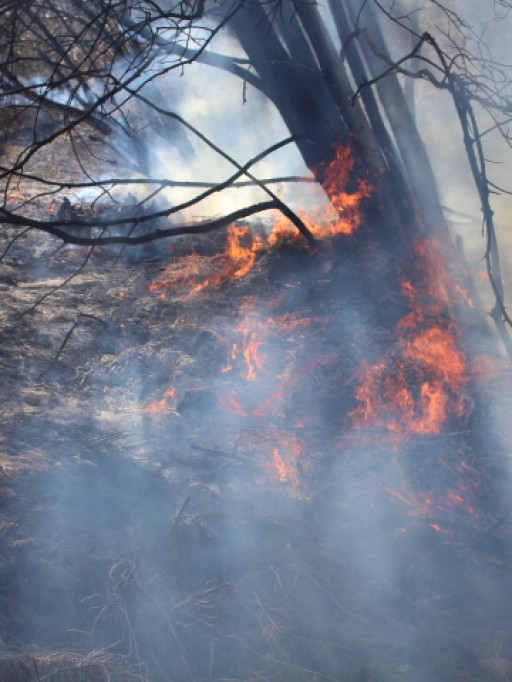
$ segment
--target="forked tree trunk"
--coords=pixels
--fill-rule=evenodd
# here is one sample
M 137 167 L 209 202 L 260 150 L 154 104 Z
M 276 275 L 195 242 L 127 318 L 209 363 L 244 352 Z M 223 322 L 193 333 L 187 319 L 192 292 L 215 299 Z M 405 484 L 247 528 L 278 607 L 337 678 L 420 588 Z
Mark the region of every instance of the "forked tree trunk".
M 274 103 L 291 133 L 299 137 L 298 146 L 306 164 L 322 183 L 321 164 L 332 160 L 334 144 L 353 144 L 359 160 L 382 184 L 383 190 L 378 200 L 386 222 L 398 231 L 422 224 L 430 235 L 443 227 L 443 217 L 436 183 L 425 148 L 396 74 L 388 76 L 373 89 L 364 88 L 358 101 L 353 100 L 355 87 L 365 81 L 373 79 L 389 67 L 387 63 L 373 52 L 371 46 L 355 33 L 358 11 L 349 0 L 330 0 L 329 5 L 338 39 L 346 51 L 338 49 L 318 5 L 296 1 L 283 4 L 279 13 L 270 15 L 265 4 L 249 3 L 235 16 L 230 25 L 260 79 L 263 90 Z M 382 31 L 370 7 L 360 19 L 362 28 L 366 25 L 379 53 L 388 54 Z

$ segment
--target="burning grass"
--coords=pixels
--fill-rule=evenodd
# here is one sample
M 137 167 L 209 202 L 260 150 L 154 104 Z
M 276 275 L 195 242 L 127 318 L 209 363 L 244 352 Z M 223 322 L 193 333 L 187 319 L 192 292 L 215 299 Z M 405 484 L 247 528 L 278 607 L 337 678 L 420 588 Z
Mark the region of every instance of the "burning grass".
M 87 674 L 122 680 L 127 673 L 147 679 L 384 680 L 438 679 L 501 680 L 506 655 L 496 658 L 496 647 L 510 648 L 509 617 L 502 598 L 510 558 L 504 500 L 494 481 L 499 458 L 485 421 L 474 377 L 451 311 L 469 306 L 464 296 L 453 303 L 446 294 L 456 289 L 435 255 L 433 275 L 425 266 L 432 247 L 422 244 L 413 273 L 397 259 L 395 245 L 377 246 L 369 231 L 334 237 L 315 253 L 282 236 L 272 249 L 259 232 L 237 225 L 224 235 L 211 236 L 205 256 L 182 241 L 179 258 L 162 253 L 158 262 L 136 266 L 116 261 L 105 251 L 68 285 L 19 318 L 46 290 L 40 280 L 64 275 L 84 257 L 74 248 L 55 254 L 49 272 L 43 256 L 35 257 L 28 277 L 12 260 L 9 275 L 20 281 L 5 288 L 3 361 L 6 369 L 1 417 L 6 441 L 2 549 L 2 631 L 8 646 L 82 653 L 53 661 L 74 676 L 89 652 L 108 652 L 91 662 Z M 37 655 L 40 677 L 56 673 Z M 12 663 L 30 668 L 31 656 Z

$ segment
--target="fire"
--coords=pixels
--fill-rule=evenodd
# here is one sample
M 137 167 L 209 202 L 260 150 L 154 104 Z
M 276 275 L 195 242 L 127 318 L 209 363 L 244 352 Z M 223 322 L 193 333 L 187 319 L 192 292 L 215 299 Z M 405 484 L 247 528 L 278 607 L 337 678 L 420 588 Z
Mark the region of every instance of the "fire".
M 233 343 L 226 365 L 222 368 L 221 372 L 226 373 L 233 370 L 237 360 L 240 356 L 244 357 L 246 368 L 244 378 L 249 381 L 254 381 L 260 372 L 265 372 L 265 357 L 261 350 L 273 335 L 280 337 L 283 333 L 290 334 L 309 327 L 312 323 L 313 319 L 309 317 L 300 318 L 292 313 L 288 313 L 278 316 L 270 316 L 266 318 L 250 306 L 254 304 L 249 298 L 243 303 L 239 321 L 233 331 L 239 335 L 239 339 Z M 277 399 L 284 396 L 292 385 L 297 381 L 300 375 L 300 370 L 297 376 L 285 380 L 281 388 L 270 395 L 254 413 L 259 415 L 268 413 Z M 308 363 L 301 371 L 310 371 L 312 364 Z
M 375 365 L 366 365 L 360 373 L 361 382 L 355 392 L 356 399 L 361 403 L 350 415 L 356 428 L 385 428 L 393 432 L 416 434 L 439 434 L 450 418 L 462 416 L 466 408 L 465 385 L 468 379 L 462 352 L 458 349 L 452 331 L 440 328 L 432 328 L 400 340 L 396 357 L 390 354 L 386 362 Z
M 263 457 L 263 466 L 272 477 L 277 479 L 280 483 L 288 483 L 297 488 L 300 484 L 300 479 L 298 466 L 300 459 L 305 454 L 305 445 L 294 433 L 290 434 L 286 430 L 274 428 L 270 428 L 263 434 L 258 437 L 266 443 L 272 443 L 272 458 L 270 461 L 267 455 Z
M 174 407 L 176 403 L 176 387 L 172 387 L 164 392 L 163 398 L 155 403 L 146 406 L 146 413 L 153 415 L 166 412 L 170 407 Z
M 273 464 L 278 474 L 280 482 L 287 482 L 289 481 L 295 485 L 299 484 L 298 472 L 296 466 L 292 465 L 287 465 L 281 456 L 278 448 L 274 448 L 273 453 Z
M 389 488 L 385 488 L 386 491 L 391 495 L 395 497 L 405 503 L 409 505 L 413 505 L 413 502 L 398 491 Z
M 349 414 L 356 428 L 385 428 L 392 432 L 404 434 L 439 434 L 450 420 L 463 415 L 467 406 L 465 387 L 470 377 L 465 357 L 458 344 L 454 327 L 445 320 L 444 310 L 450 285 L 450 277 L 435 243 L 423 243 L 416 244 L 416 253 L 419 283 L 415 287 L 409 279 L 402 280 L 402 291 L 409 301 L 411 311 L 397 323 L 395 331 L 396 342 L 388 350 L 378 364 L 363 366 L 359 374 L 360 382 L 355 391 L 355 396 L 360 405 Z
M 335 151 L 335 159 L 325 167 L 323 188 L 330 200 L 333 209 L 336 215 L 332 217 L 332 222 L 314 227 L 313 232 L 319 239 L 340 234 L 351 234 L 359 228 L 362 222 L 361 201 L 371 195 L 373 189 L 366 179 L 360 178 L 356 181 L 357 189 L 351 192 L 347 190 L 354 181 L 355 159 L 352 147 L 339 145 Z
M 441 516 L 446 520 L 446 513 L 450 514 L 457 510 L 462 510 L 469 514 L 475 514 L 475 508 L 465 499 L 470 495 L 463 485 L 457 491 L 449 489 L 444 492 L 438 491 L 430 491 L 426 493 L 406 496 L 398 491 L 385 487 L 385 491 L 402 502 L 408 505 L 408 515 L 412 517 L 420 516 L 421 518 L 433 520 L 429 524 L 432 528 L 441 532 L 446 533 L 451 532 L 442 528 L 440 524 L 434 521 L 434 517 Z
M 269 396 L 254 410 L 253 414 L 256 416 L 267 416 L 275 406 L 279 399 L 284 397 L 289 391 L 292 386 L 298 381 L 299 377 L 291 377 L 282 384 L 281 388 L 274 392 Z
M 267 324 L 277 328 L 278 331 L 286 331 L 291 332 L 300 329 L 308 328 L 313 322 L 312 318 L 306 317 L 298 317 L 293 313 L 287 313 L 276 317 L 268 317 Z
M 247 371 L 245 377 L 247 380 L 252 381 L 256 379 L 258 371 L 264 370 L 264 361 L 259 349 L 264 344 L 263 335 L 266 327 L 255 312 L 248 312 L 240 321 L 235 331 L 240 333 L 242 338 L 242 353 L 247 366 Z M 233 356 L 234 350 L 231 351 Z
M 150 404 L 146 406 L 146 409 L 149 414 L 157 414 L 165 411 L 167 407 L 167 402 L 165 398 L 156 403 Z
M 220 397 L 220 401 L 224 408 L 232 412 L 241 416 L 247 417 L 248 415 L 242 404 L 238 401 L 231 395 L 223 395 Z
M 234 278 L 242 278 L 251 271 L 254 266 L 259 251 L 263 246 L 262 242 L 251 234 L 249 227 L 235 228 L 231 225 L 228 229 L 228 235 L 227 256 L 233 265 L 233 272 L 232 274 Z M 243 246 L 243 239 L 250 240 L 249 246 Z
M 239 352 L 238 344 L 234 343 L 231 350 L 229 357 L 228 362 L 226 366 L 222 368 L 221 372 L 226 373 L 230 371 L 234 368 L 233 362 L 238 358 Z
M 322 209 L 322 213 L 311 214 L 303 210 L 298 211 L 299 215 L 309 229 L 316 238 L 321 240 L 341 234 L 351 235 L 361 226 L 363 219 L 362 204 L 363 200 L 371 195 L 373 188 L 365 178 L 354 180 L 355 166 L 354 150 L 349 146 L 338 145 L 335 150 L 335 157 L 333 161 L 321 169 L 324 176 L 322 187 L 330 202 L 327 209 Z M 281 218 L 275 223 L 273 231 L 268 240 L 269 245 L 273 245 L 281 240 L 296 236 L 296 230 L 286 218 Z M 349 190 L 350 186 L 356 184 L 356 189 Z
M 223 253 L 213 257 L 201 256 L 195 252 L 187 255 L 181 255 L 178 259 L 165 269 L 161 275 L 150 284 L 149 292 L 158 292 L 171 289 L 176 290 L 185 289 L 187 295 L 196 295 L 207 288 L 216 288 L 236 279 L 243 278 L 252 270 L 265 243 L 256 235 L 251 232 L 248 226 L 240 226 L 232 225 L 228 227 L 226 248 Z
M 358 404 L 349 417 L 358 429 L 385 429 L 397 443 L 405 434 L 440 434 L 452 420 L 463 416 L 467 408 L 466 385 L 471 375 L 446 311 L 449 306 L 448 293 L 455 291 L 459 302 L 470 307 L 472 302 L 463 282 L 454 286 L 438 245 L 425 239 L 415 246 L 414 272 L 401 272 L 402 293 L 409 306 L 408 312 L 395 326 L 394 339 L 376 363 L 362 366 L 356 378 L 355 397 Z M 269 478 L 279 484 L 287 484 L 286 490 L 294 494 L 297 487 L 306 488 L 308 462 L 315 458 L 292 430 L 305 427 L 285 402 L 291 391 L 299 391 L 301 377 L 316 365 L 334 362 L 329 355 L 317 355 L 313 361 L 297 363 L 288 348 L 300 349 L 309 337 L 308 328 L 328 328 L 329 318 L 315 318 L 308 309 L 300 315 L 282 311 L 285 293 L 266 305 L 249 296 L 241 302 L 236 322 L 229 318 L 228 353 L 218 379 L 226 390 L 215 388 L 221 408 L 239 417 L 238 421 L 246 424 L 255 459 Z M 155 292 L 184 289 L 189 297 L 245 278 L 255 269 L 261 256 L 280 241 L 297 238 L 297 230 L 285 219 L 276 220 L 271 235 L 254 234 L 248 226 L 232 225 L 228 228 L 224 251 L 216 255 L 200 257 L 194 253 L 176 260 L 149 288 Z M 321 216 L 300 214 L 317 239 L 325 239 L 338 234 L 352 234 L 362 225 L 362 203 L 372 190 L 367 180 L 353 178 L 355 162 L 350 148 L 338 148 L 334 162 L 324 169 L 323 193 L 328 196 L 332 206 Z M 444 532 L 437 516 L 463 508 L 471 514 L 470 497 L 457 485 L 451 492 L 410 495 L 389 489 L 388 493 L 407 505 L 406 514 L 430 519 L 432 529 Z M 173 406 L 177 394 L 171 388 L 160 401 L 147 407 L 148 412 L 156 414 Z M 283 350 L 289 364 L 281 364 L 279 355 Z M 306 417 L 307 429 L 301 432 L 307 439 L 310 423 Z M 281 424 L 287 424 L 288 429 L 269 424 Z
M 228 282 L 245 277 L 253 268 L 260 252 L 264 245 L 260 238 L 252 233 L 248 226 L 239 226 L 230 225 L 228 229 L 227 245 L 224 253 L 217 257 L 212 265 L 213 273 L 205 278 L 192 289 L 191 294 L 197 294 L 207 287 L 212 288 L 219 287 Z
M 473 359 L 471 370 L 472 379 L 478 386 L 484 386 L 491 383 L 500 387 L 499 390 L 510 385 L 512 377 L 511 372 L 511 366 L 503 361 L 486 355 L 479 355 Z
M 276 217 L 271 234 L 267 237 L 267 242 L 270 247 L 274 246 L 282 240 L 292 240 L 297 238 L 297 230 L 289 220 L 283 216 Z M 302 214 L 301 218 L 305 218 Z
M 180 257 L 177 262 L 166 268 L 162 274 L 149 285 L 149 292 L 160 292 L 166 289 L 178 289 L 185 288 L 191 289 L 195 286 L 201 267 L 201 259 L 199 254 L 194 253 Z
M 272 232 L 267 236 L 254 234 L 248 226 L 230 225 L 228 229 L 226 247 L 223 253 L 211 258 L 201 257 L 196 253 L 181 256 L 164 271 L 149 287 L 149 292 L 160 292 L 170 289 L 177 290 L 186 289 L 188 295 L 195 295 L 208 288 L 217 288 L 248 275 L 255 266 L 260 255 L 267 249 L 271 248 L 282 240 L 298 239 L 299 235 L 296 227 L 292 225 L 288 219 L 281 216 L 275 220 Z M 320 215 L 311 215 L 303 210 L 298 214 L 316 238 L 320 240 L 340 234 L 352 234 L 362 225 L 363 215 L 361 205 L 363 200 L 371 195 L 372 188 L 366 179 L 353 180 L 355 161 L 352 148 L 339 145 L 335 151 L 335 159 L 323 169 L 324 180 L 322 188 L 317 189 L 329 198 L 330 204 Z M 348 189 L 355 184 L 357 189 Z

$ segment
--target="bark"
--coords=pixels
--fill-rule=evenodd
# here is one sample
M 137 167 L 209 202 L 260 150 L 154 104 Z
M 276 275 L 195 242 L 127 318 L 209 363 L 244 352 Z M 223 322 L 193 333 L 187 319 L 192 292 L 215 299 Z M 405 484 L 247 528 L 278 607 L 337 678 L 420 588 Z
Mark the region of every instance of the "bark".
M 411 196 L 428 233 L 434 234 L 445 225 L 437 185 L 426 149 L 408 105 L 402 88 L 395 73 L 392 73 L 377 83 L 377 90 L 383 110 L 391 130 L 412 191 Z M 372 42 L 380 54 L 388 55 L 385 39 L 378 21 L 372 11 L 366 11 L 361 22 L 367 29 Z M 363 46 L 364 55 L 370 71 L 369 77 L 374 78 L 389 66 L 377 55 L 371 45 L 364 41 Z M 359 3 L 352 3 L 350 14 L 353 23 L 357 16 Z
M 291 133 L 301 138 L 298 142 L 299 149 L 308 167 L 312 169 L 333 158 L 333 145 L 340 142 L 347 144 L 350 140 L 350 131 L 336 115 L 324 81 L 319 72 L 317 77 L 311 75 L 311 64 L 307 63 L 307 50 L 305 65 L 294 63 L 277 33 L 277 26 L 267 14 L 264 7 L 259 4 L 248 4 L 230 21 L 230 26 L 251 61 L 253 67 L 260 77 L 265 93 L 274 103 Z
M 358 160 L 381 183 L 382 191 L 377 201 L 389 230 L 400 232 L 422 221 L 429 233 L 433 233 L 443 225 L 443 217 L 435 181 L 426 151 L 396 75 L 378 84 L 377 94 L 368 86 L 357 101 L 353 102 L 354 86 L 377 76 L 383 69 L 382 60 L 374 54 L 368 44 L 351 40 L 357 15 L 347 2 L 329 2 L 340 43 L 349 47 L 339 55 L 318 6 L 312 3 L 294 2 L 284 4 L 279 16 L 270 15 L 262 4 L 245 5 L 230 24 L 258 76 L 261 88 L 274 103 L 291 133 L 299 137 L 298 146 L 306 164 L 322 183 L 321 164 L 332 160 L 334 144 L 350 144 L 355 147 Z M 386 44 L 379 25 L 368 10 L 365 17 L 380 52 L 387 54 Z

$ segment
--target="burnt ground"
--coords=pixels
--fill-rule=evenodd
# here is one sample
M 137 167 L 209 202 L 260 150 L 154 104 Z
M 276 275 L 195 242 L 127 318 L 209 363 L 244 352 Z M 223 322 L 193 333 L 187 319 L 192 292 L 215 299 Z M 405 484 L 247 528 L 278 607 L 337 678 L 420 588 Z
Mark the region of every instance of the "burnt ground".
M 254 270 L 244 278 L 191 294 L 184 240 L 146 252 L 97 251 L 65 286 L 56 288 L 83 264 L 88 252 L 30 234 L 16 242 L 1 262 L 2 338 L 0 577 L 0 680 L 332 680 L 352 682 L 503 681 L 512 677 L 512 625 L 510 613 L 511 520 L 508 500 L 509 400 L 507 369 L 498 365 L 477 313 L 465 317 L 460 336 L 470 359 L 463 412 L 452 416 L 439 433 L 394 433 L 383 427 L 356 429 L 350 415 L 359 405 L 354 396 L 362 368 L 396 356 L 396 326 L 411 308 L 398 280 L 405 266 L 394 253 L 363 230 L 357 237 L 339 237 L 315 254 L 289 241 L 261 253 Z M 212 269 L 226 237 L 218 234 L 201 241 L 202 268 Z M 412 363 L 402 370 L 414 393 L 420 369 Z M 151 282 L 173 276 L 177 286 L 149 291 Z

